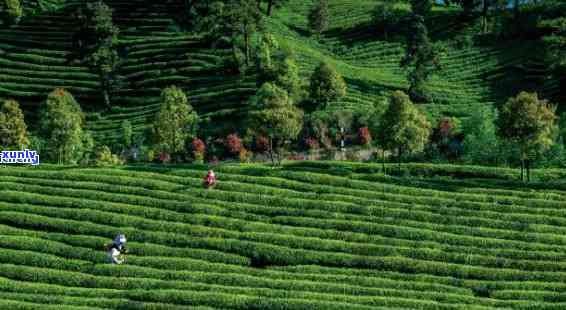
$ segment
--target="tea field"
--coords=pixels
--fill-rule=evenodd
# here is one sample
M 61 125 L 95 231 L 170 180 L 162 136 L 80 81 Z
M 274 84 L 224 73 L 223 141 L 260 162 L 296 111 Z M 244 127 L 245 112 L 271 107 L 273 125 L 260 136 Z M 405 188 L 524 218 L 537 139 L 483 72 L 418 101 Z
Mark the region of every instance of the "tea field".
M 525 184 L 516 181 L 518 171 L 470 166 L 407 164 L 402 168 L 413 178 L 382 175 L 381 165 L 328 162 L 286 162 L 280 169 L 256 164 L 225 164 L 214 167 L 220 182 L 216 188 L 207 191 L 200 186 L 207 167 L 194 165 L 174 166 L 138 165 L 115 168 L 85 168 L 44 165 L 38 168 L 0 167 L 0 309 L 476 309 L 566 309 L 566 193 L 565 172 L 561 170 L 535 170 L 533 183 Z M 107 265 L 104 247 L 118 233 L 126 234 L 130 251 L 124 265 Z
M 159 95 L 163 88 L 174 84 L 187 92 L 191 104 L 203 119 L 211 119 L 215 126 L 202 126 L 222 135 L 242 126 L 239 122 L 248 110 L 248 99 L 258 90 L 254 74 L 243 77 L 225 73 L 224 64 L 231 56 L 231 49 L 213 46 L 201 37 L 179 31 L 174 19 L 181 6 L 176 1 L 114 0 L 105 1 L 114 11 L 114 22 L 120 30 L 120 46 L 127 50 L 117 73 L 123 77 L 123 86 L 114 94 L 112 108 L 108 110 L 101 109 L 102 100 L 98 76 L 85 64 L 73 60 L 72 37 L 81 27 L 73 13 L 84 4 L 85 0 L 25 0 L 23 5 L 27 15 L 19 25 L 0 28 L 0 98 L 14 98 L 23 106 L 29 124 L 36 125 L 37 109 L 55 87 L 64 87 L 72 93 L 87 113 L 87 126 L 99 143 L 111 144 L 119 140 L 121 123 L 125 120 L 131 121 L 135 133 L 141 133 L 151 122 L 159 107 Z M 266 17 L 264 31 L 272 33 L 280 44 L 295 52 L 301 75 L 306 82 L 314 67 L 324 60 L 335 66 L 348 83 L 348 93 L 340 104 L 349 109 L 362 110 L 377 101 L 382 101 L 392 90 L 407 89 L 406 72 L 398 67 L 405 52 L 405 40 L 396 35 L 385 41 L 371 24 L 371 10 L 380 1 L 329 0 L 331 23 L 320 39 L 308 35 L 307 16 L 313 1 L 289 0 L 284 7 L 275 9 L 272 17 Z M 445 46 L 441 58 L 442 69 L 428 84 L 433 103 L 420 106 L 433 120 L 445 116 L 465 118 L 478 107 L 503 102 L 519 90 L 532 90 L 551 98 L 561 90 L 556 80 L 547 80 L 547 72 L 536 43 L 519 41 L 458 47 L 453 44 L 460 36 L 475 32 L 477 24 L 457 22 L 459 11 L 453 8 L 434 7 L 429 26 L 432 39 Z

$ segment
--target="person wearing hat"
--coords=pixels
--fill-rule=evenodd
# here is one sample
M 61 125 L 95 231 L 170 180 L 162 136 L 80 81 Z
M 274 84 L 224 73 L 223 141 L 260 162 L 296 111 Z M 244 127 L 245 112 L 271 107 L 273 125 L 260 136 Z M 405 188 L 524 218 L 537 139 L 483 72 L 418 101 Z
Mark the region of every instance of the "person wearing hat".
M 115 264 L 122 264 L 125 260 L 123 255 L 127 253 L 126 244 L 126 240 L 127 242 L 125 235 L 121 234 L 119 234 L 114 240 L 107 248 L 108 256 L 110 263 Z
M 204 181 L 203 183 L 206 188 L 208 188 L 212 187 L 216 185 L 216 178 L 215 174 L 213 170 L 209 170 L 207 174 L 204 179 Z

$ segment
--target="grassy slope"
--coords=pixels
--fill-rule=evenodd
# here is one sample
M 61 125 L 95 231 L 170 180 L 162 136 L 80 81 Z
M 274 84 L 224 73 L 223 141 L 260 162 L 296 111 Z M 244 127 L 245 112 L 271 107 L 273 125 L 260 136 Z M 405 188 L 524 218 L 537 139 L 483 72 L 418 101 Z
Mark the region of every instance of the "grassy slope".
M 564 307 L 566 267 L 564 260 L 566 223 L 564 219 L 566 188 L 563 183 L 550 182 L 522 185 L 509 179 L 517 176 L 516 171 L 490 168 L 408 165 L 413 172 L 434 172 L 434 177 L 409 180 L 375 174 L 381 165 L 298 162 L 275 170 L 260 165 L 227 165 L 216 167 L 221 182 L 215 190 L 202 190 L 200 181 L 206 167 L 133 166 L 116 169 L 102 169 L 44 166 L 40 168 L 1 168 L 0 174 L 0 307 L 19 306 L 26 309 L 46 309 L 45 305 L 107 309 L 194 309 L 187 306 L 201 306 L 205 309 L 488 309 L 499 308 L 536 309 L 560 309 Z M 129 239 L 131 252 L 126 265 L 117 267 L 105 264 L 103 245 L 119 232 L 124 232 Z M 538 178 L 564 178 L 564 171 L 535 172 Z M 451 174 L 468 177 L 456 179 L 438 177 Z

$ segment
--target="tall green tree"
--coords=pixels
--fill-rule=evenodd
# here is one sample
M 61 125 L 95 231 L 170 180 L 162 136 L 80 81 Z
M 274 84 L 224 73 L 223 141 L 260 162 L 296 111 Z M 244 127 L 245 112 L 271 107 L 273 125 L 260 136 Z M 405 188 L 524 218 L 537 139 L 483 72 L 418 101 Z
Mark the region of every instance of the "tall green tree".
M 84 130 L 85 117 L 78 103 L 70 93 L 63 89 L 59 88 L 51 92 L 42 106 L 40 120 L 42 133 L 46 138 L 48 146 L 48 155 L 51 159 L 56 160 L 61 164 L 74 164 L 81 160 L 85 151 L 84 142 L 87 134 Z
M 319 0 L 311 9 L 308 16 L 308 22 L 309 28 L 313 34 L 319 36 L 328 28 L 329 24 L 329 15 L 328 0 Z
M 181 155 L 185 151 L 187 140 L 195 137 L 198 124 L 198 116 L 189 103 L 186 94 L 180 89 L 175 86 L 171 86 L 162 90 L 161 97 L 161 105 L 160 110 L 157 115 L 154 127 L 156 137 L 156 141 L 160 150 L 168 153 Z
M 89 28 L 94 33 L 95 41 L 95 47 L 89 58 L 91 65 L 95 70 L 98 73 L 104 100 L 106 106 L 110 108 L 111 102 L 111 93 L 117 85 L 119 81 L 116 73 L 120 60 L 117 49 L 119 29 L 113 23 L 113 10 L 100 0 L 96 2 L 87 4 L 88 12 L 88 22 Z
M 0 148 L 20 148 L 24 145 L 29 145 L 27 126 L 24 119 L 24 115 L 17 101 L 13 100 L 5 100 L 0 108 Z
M 269 143 L 268 151 L 272 162 L 275 166 L 275 161 L 281 162 L 281 153 L 286 142 L 297 138 L 302 128 L 303 122 L 303 112 L 295 106 L 285 90 L 277 86 L 270 83 L 265 83 L 258 91 L 256 95 L 251 99 L 253 108 L 249 116 L 249 127 L 251 131 L 269 138 Z
M 429 101 L 425 86 L 426 81 L 429 79 L 430 75 L 440 68 L 438 56 L 431 41 L 430 41 L 427 28 L 424 22 L 424 18 L 420 15 L 413 15 L 407 35 L 407 42 L 406 53 L 400 64 L 402 68 L 410 68 L 408 75 L 409 89 L 409 94 L 412 100 L 416 102 L 425 102 Z
M 496 134 L 495 121 L 495 111 L 485 108 L 478 108 L 473 110 L 471 115 L 463 124 L 463 131 L 465 135 L 463 144 L 464 150 L 463 158 L 465 162 L 476 164 L 496 164 L 498 161 L 498 151 L 500 147 Z
M 282 88 L 287 91 L 290 97 L 293 102 L 299 102 L 302 98 L 303 93 L 301 81 L 299 74 L 299 67 L 292 55 L 289 55 L 276 62 L 275 68 L 274 83 L 278 86 Z
M 431 126 L 425 115 L 418 110 L 412 103 L 409 97 L 401 91 L 394 91 L 389 99 L 389 105 L 384 114 L 380 126 L 378 136 L 378 144 L 385 149 L 397 153 L 397 157 L 400 171 L 402 157 L 404 154 L 422 151 L 429 139 L 431 130 Z
M 415 15 L 419 15 L 424 17 L 427 16 L 430 12 L 432 8 L 432 0 L 410 0 L 411 10 Z
M 127 149 L 130 148 L 133 142 L 133 129 L 131 124 L 129 120 L 124 120 L 121 125 L 122 133 L 122 146 Z
M 23 15 L 23 8 L 20 0 L 1 0 L 0 5 L 0 12 L 6 24 L 18 24 L 21 19 Z
M 379 2 L 375 7 L 372 12 L 372 20 L 377 29 L 381 29 L 382 33 L 386 40 L 388 39 L 388 35 L 390 31 L 397 29 L 402 20 L 406 15 L 405 11 L 397 7 L 399 1 L 395 0 Z
M 260 41 L 259 46 L 257 51 L 256 62 L 259 75 L 258 79 L 259 85 L 263 85 L 263 83 L 268 82 L 272 83 L 286 90 L 293 102 L 299 102 L 303 99 L 304 93 L 299 72 L 299 67 L 296 61 L 294 53 L 288 49 L 281 46 L 272 34 L 265 33 Z
M 557 131 L 555 108 L 549 104 L 546 100 L 539 99 L 536 93 L 521 92 L 515 97 L 510 98 L 500 109 L 496 123 L 497 133 L 500 137 L 509 141 L 517 145 L 520 151 L 521 169 L 521 180 L 524 180 L 524 171 L 526 167 L 527 179 L 530 180 L 530 159 L 534 153 L 538 153 L 547 150 L 554 142 Z
M 246 65 L 250 66 L 251 50 L 251 41 L 252 37 L 256 32 L 257 30 L 262 28 L 262 16 L 254 0 L 229 0 L 227 6 L 226 5 L 225 21 L 229 27 L 229 30 L 234 40 L 239 36 L 243 37 L 244 47 L 244 53 Z
M 266 13 L 268 16 L 271 16 L 274 8 L 284 6 L 282 5 L 286 3 L 290 0 L 266 0 L 267 4 Z M 262 0 L 257 0 L 258 9 L 260 9 Z
M 343 78 L 336 70 L 333 66 L 325 62 L 321 62 L 311 75 L 310 84 L 310 100 L 318 107 L 326 108 L 331 102 L 339 100 L 346 95 L 347 86 Z

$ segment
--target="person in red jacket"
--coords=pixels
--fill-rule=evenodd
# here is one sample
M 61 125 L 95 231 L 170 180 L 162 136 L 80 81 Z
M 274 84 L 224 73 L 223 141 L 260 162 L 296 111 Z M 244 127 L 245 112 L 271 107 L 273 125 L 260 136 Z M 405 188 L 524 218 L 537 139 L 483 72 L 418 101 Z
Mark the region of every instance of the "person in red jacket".
M 216 178 L 215 174 L 213 170 L 209 170 L 207 175 L 205 177 L 203 182 L 205 187 L 208 188 L 212 187 L 216 185 Z

